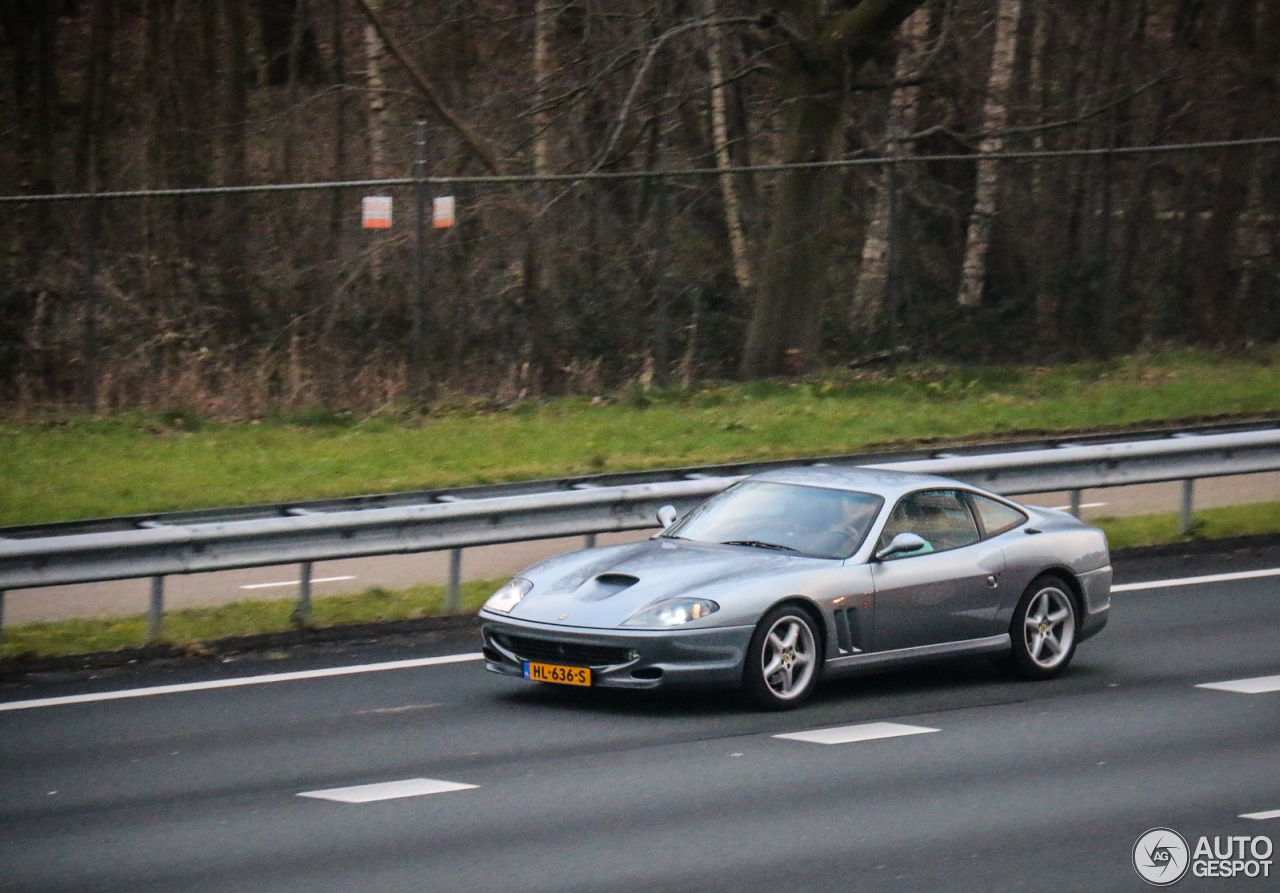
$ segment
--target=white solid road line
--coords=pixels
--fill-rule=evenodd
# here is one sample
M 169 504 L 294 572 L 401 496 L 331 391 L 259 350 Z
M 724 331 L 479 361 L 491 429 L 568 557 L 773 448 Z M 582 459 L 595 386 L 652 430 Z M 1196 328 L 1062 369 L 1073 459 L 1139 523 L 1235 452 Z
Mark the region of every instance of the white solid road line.
M 0 712 L 159 695 L 339 676 L 474 661 L 484 659 L 482 653 L 468 653 L 372 664 L 351 666 L 179 684 L 0 703 Z
M 849 726 L 775 735 L 774 738 L 800 741 L 810 743 L 828 745 L 840 744 L 919 734 L 938 732 L 938 729 L 887 722 L 874 722 Z
M 1280 691 L 1280 675 L 1275 676 L 1260 677 L 1213 683 L 1200 684 L 1194 687 L 1200 688 L 1225 691 L 1246 694 L 1256 694 Z
M 0 712 L 91 702 L 280 682 L 481 660 L 484 656 L 478 652 L 383 663 L 218 680 L 22 701 L 0 702 Z M 1111 588 L 1112 593 L 1267 577 L 1280 576 L 1280 568 L 1116 585 Z M 1238 683 L 1212 683 L 1200 687 L 1233 689 L 1224 687 Z M 1280 682 L 1274 688 L 1259 689 L 1250 693 L 1280 690 Z M 1266 680 L 1280 680 L 1280 677 L 1266 677 Z M 793 738 L 797 736 L 782 735 L 774 737 Z M 898 732 L 897 734 L 914 734 L 919 732 Z M 849 741 L 867 739 L 854 738 Z
M 1266 820 L 1280 818 L 1280 809 L 1268 811 L 1241 815 L 1238 818 L 1253 820 Z
M 1280 567 L 1271 569 L 1237 572 L 1182 578 L 1161 580 L 1115 585 L 1111 587 L 1111 593 L 1181 586 L 1233 581 L 1276 576 L 1280 576 Z
M 246 584 L 239 587 L 244 590 L 252 590 L 282 587 L 289 587 L 301 585 L 301 580 L 286 581 L 251 584 Z M 354 575 L 343 575 L 339 576 L 316 578 L 312 579 L 312 584 L 352 580 L 356 578 Z
M 348 803 L 364 803 L 464 790 L 475 789 L 476 785 L 424 778 L 414 778 L 396 781 L 298 793 L 299 797 L 322 799 Z
M 1079 507 L 1080 509 L 1106 506 L 1108 502 L 1095 502 L 1091 503 L 1082 503 Z M 1069 511 L 1072 507 L 1069 505 L 1052 507 L 1054 510 L 1063 511 Z

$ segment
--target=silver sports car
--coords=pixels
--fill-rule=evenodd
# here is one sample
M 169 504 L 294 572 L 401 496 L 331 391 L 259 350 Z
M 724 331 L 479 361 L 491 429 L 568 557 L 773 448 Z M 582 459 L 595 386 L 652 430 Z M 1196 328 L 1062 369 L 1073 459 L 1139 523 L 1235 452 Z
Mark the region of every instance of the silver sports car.
M 737 686 L 763 709 L 788 709 L 805 701 L 819 679 L 937 658 L 967 655 L 997 655 L 1022 677 L 1046 680 L 1064 671 L 1079 643 L 1102 629 L 1108 617 L 1112 571 L 1105 534 L 1061 511 L 1023 506 L 966 484 L 933 476 L 857 468 L 811 468 L 771 471 L 743 479 L 678 519 L 669 505 L 658 513 L 664 529 L 648 541 L 563 554 L 533 566 L 498 590 L 480 610 L 486 667 L 491 671 L 548 683 L 640 689 L 681 685 Z

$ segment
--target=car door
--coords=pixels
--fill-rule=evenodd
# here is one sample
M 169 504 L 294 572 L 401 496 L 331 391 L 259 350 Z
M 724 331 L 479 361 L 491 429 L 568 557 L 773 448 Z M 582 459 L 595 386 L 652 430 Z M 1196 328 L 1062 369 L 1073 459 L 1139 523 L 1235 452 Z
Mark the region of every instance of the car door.
M 925 548 L 871 563 L 875 592 L 874 648 L 880 651 L 959 641 L 996 635 L 997 592 L 1006 561 L 999 547 L 983 541 L 978 524 L 963 492 L 953 489 L 932 489 L 906 494 L 892 510 L 875 549 L 884 549 L 897 533 L 912 532 L 926 540 Z

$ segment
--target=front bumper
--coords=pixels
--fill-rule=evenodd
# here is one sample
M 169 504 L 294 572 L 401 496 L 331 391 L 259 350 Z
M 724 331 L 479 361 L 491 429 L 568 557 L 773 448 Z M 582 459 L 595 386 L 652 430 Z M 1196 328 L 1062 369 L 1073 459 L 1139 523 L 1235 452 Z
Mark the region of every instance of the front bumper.
M 676 630 L 616 630 L 569 627 L 518 620 L 481 611 L 483 651 L 488 671 L 523 678 L 525 660 L 592 669 L 592 685 L 603 687 L 646 689 L 673 687 L 719 687 L 740 685 L 745 655 L 754 627 L 746 626 Z
M 1081 574 L 1077 578 L 1083 591 L 1084 599 L 1084 615 L 1081 619 L 1080 632 L 1080 641 L 1090 638 L 1104 628 L 1109 616 L 1110 602 L 1110 591 L 1113 572 L 1112 566 L 1108 566 Z

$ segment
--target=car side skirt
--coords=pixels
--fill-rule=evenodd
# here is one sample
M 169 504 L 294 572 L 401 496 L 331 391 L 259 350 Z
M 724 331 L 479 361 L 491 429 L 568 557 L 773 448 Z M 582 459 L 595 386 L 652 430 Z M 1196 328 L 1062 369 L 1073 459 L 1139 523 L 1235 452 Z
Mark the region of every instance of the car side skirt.
M 824 668 L 824 676 L 828 678 L 878 670 L 916 662 L 951 657 L 991 655 L 1007 653 L 1011 650 L 1011 641 L 1008 632 L 984 638 L 942 643 L 878 652 L 872 652 L 827 659 Z

